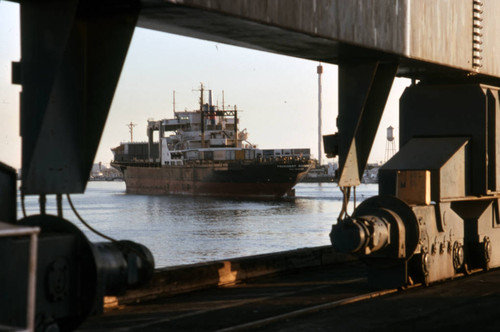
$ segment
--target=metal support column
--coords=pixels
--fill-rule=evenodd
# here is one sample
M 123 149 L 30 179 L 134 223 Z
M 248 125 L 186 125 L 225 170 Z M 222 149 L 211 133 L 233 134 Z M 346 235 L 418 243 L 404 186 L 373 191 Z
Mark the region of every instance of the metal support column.
M 139 8 L 136 1 L 108 1 L 57 0 L 53 1 L 21 1 L 21 62 L 13 65 L 13 82 L 22 84 L 21 103 L 22 171 L 22 190 L 24 194 L 51 194 L 84 192 L 86 184 L 119 77 L 138 16 Z
M 344 63 L 339 65 L 339 114 L 338 118 L 339 140 L 339 187 L 359 186 L 380 121 L 398 66 L 392 63 L 369 62 L 371 63 Z

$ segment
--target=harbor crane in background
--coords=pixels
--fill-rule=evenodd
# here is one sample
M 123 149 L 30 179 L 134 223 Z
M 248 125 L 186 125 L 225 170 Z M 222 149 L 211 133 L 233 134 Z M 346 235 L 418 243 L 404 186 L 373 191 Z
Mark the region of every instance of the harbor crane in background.
M 59 216 L 47 216 L 44 207 L 47 195 L 55 195 L 59 206 L 63 194 L 83 193 L 135 26 L 339 65 L 339 98 L 338 133 L 324 138 L 325 153 L 330 156 L 339 155 L 339 184 L 345 196 L 343 209 L 331 232 L 332 245 L 339 250 L 359 254 L 369 267 L 369 283 L 378 288 L 408 285 L 417 282 L 428 283 L 476 270 L 500 266 L 500 139 L 500 58 L 495 49 L 500 43 L 500 2 L 493 0 L 434 0 L 412 1 L 329 0 L 303 1 L 273 0 L 252 1 L 238 0 L 63 0 L 39 1 L 15 0 L 21 6 L 21 61 L 12 64 L 12 82 L 22 86 L 20 109 L 22 152 L 21 195 L 39 195 L 41 214 L 17 220 L 16 171 L 5 165 L 0 166 L 0 220 L 6 223 L 0 230 L 0 262 L 10 270 L 2 275 L 0 309 L 0 323 L 33 328 L 35 315 L 38 330 L 74 328 L 90 314 L 102 311 L 102 296 L 145 281 L 152 271 L 152 258 L 146 248 L 126 242 L 92 244 L 71 224 Z M 359 185 L 390 89 L 396 76 L 411 78 L 414 83 L 401 96 L 400 151 L 380 169 L 379 195 L 365 201 L 349 215 L 347 206 L 351 188 Z M 12 241 L 14 234 L 26 240 Z M 112 285 L 118 283 L 124 286 L 114 290 Z M 19 257 L 25 257 L 26 264 L 20 263 Z

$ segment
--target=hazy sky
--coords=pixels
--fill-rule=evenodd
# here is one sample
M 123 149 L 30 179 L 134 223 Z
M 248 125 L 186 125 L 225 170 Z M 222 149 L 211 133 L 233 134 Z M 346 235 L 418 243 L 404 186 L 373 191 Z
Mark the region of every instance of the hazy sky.
M 238 105 L 241 129 L 248 128 L 249 141 L 261 148 L 311 148 L 312 155 L 317 158 L 317 62 L 288 57 L 138 28 L 136 28 L 95 160 L 107 163 L 112 159 L 111 148 L 131 138 L 126 124 L 132 122 L 138 124 L 134 129 L 134 141 L 146 141 L 146 124 L 148 118 L 159 119 L 172 116 L 172 91 L 176 90 L 176 110 L 190 110 L 198 108 L 199 87 L 201 81 L 206 87 L 213 90 L 214 102 L 222 103 L 222 89 L 224 93 L 226 105 Z M 16 168 L 20 167 L 19 106 L 19 86 L 11 84 L 11 62 L 20 60 L 18 5 L 0 0 L 0 136 L 0 161 Z M 399 96 L 410 81 L 397 79 L 391 92 L 370 158 L 370 162 L 383 161 L 386 145 L 386 128 L 390 125 L 396 128 L 396 138 L 398 125 L 397 114 Z M 337 66 L 323 64 L 324 72 L 322 77 L 323 93 L 323 135 L 336 132 L 335 120 L 337 115 Z

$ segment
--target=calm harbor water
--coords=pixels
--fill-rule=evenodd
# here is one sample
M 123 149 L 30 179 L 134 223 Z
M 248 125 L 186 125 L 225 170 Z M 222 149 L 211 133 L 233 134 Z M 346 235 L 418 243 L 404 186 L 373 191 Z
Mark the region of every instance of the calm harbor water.
M 166 196 L 126 195 L 124 182 L 89 182 L 85 194 L 75 194 L 71 196 L 74 205 L 81 216 L 96 229 L 112 238 L 133 240 L 145 245 L 154 253 L 157 267 L 186 264 L 308 247 L 325 245 L 329 244 L 329 232 L 340 211 L 342 194 L 335 183 L 301 183 L 296 186 L 296 198 L 270 201 L 225 199 L 208 197 Z M 84 227 L 75 216 L 64 197 L 64 218 L 74 222 L 87 236 L 91 241 L 105 241 Z M 375 183 L 358 186 L 357 193 L 358 202 L 377 193 L 378 187 Z M 38 197 L 28 196 L 25 202 L 27 215 L 39 213 Z M 56 214 L 55 195 L 47 196 L 47 213 Z M 18 217 L 23 216 L 19 202 Z

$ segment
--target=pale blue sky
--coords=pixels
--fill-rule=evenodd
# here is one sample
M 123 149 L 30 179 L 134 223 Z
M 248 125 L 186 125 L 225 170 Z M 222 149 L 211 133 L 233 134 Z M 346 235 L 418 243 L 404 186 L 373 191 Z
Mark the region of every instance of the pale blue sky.
M 146 140 L 146 122 L 148 118 L 158 119 L 172 116 L 172 91 L 176 90 L 176 110 L 197 109 L 199 92 L 194 91 L 202 81 L 208 89 L 213 89 L 214 100 L 222 103 L 222 90 L 224 90 L 226 104 L 237 105 L 240 110 L 240 129 L 247 128 L 249 135 L 249 141 L 261 148 L 311 148 L 312 155 L 317 158 L 317 62 L 288 57 L 138 28 L 136 28 L 96 157 L 96 162 L 108 163 L 113 158 L 109 149 L 130 138 L 126 124 L 132 121 L 137 124 L 134 130 L 134 141 Z M 0 0 L 0 136 L 0 161 L 16 168 L 20 167 L 19 102 L 20 87 L 11 84 L 11 62 L 20 59 L 18 5 Z M 336 132 L 335 120 L 337 115 L 337 66 L 323 64 L 323 135 Z M 370 158 L 370 163 L 384 160 L 386 129 L 388 125 L 398 128 L 397 111 L 399 97 L 408 81 L 397 78 L 388 102 Z

